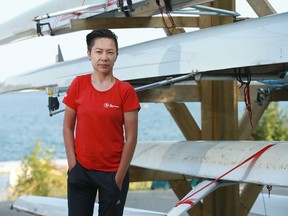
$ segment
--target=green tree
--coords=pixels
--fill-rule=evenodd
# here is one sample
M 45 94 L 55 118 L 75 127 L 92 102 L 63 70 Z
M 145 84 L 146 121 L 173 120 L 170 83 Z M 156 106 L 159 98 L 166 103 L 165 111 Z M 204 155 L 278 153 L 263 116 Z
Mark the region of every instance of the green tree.
M 65 173 L 55 169 L 54 168 L 51 160 L 54 148 L 44 148 L 41 155 L 41 146 L 40 141 L 37 141 L 34 149 L 28 157 L 23 157 L 21 163 L 21 172 L 18 176 L 17 184 L 16 185 L 12 197 L 17 197 L 21 195 L 28 195 L 51 196 L 66 196 L 66 177 Z
M 280 141 L 288 140 L 288 117 L 287 112 L 285 112 L 279 107 L 279 103 L 278 102 L 274 102 L 269 104 L 269 106 L 265 112 L 260 120 L 258 125 L 253 132 L 252 135 L 255 140 Z

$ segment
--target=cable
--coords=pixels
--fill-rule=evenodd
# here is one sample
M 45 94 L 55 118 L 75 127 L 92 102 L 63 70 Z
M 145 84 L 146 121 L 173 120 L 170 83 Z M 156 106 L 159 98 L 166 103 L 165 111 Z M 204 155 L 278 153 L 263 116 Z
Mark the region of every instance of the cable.
M 162 17 L 162 21 L 170 36 L 171 35 L 172 35 L 174 30 L 176 27 L 175 23 L 172 16 L 171 17 L 170 10 L 172 10 L 172 7 L 169 1 L 166 1 L 164 0 L 165 4 L 165 6 L 166 12 L 165 12 L 169 20 L 171 25 L 169 27 L 165 19 L 164 15 L 163 8 L 160 3 L 160 0 L 156 0 L 156 4 L 158 5 L 159 10 Z M 171 28 L 172 30 L 172 31 L 170 30 Z
M 244 69 L 244 74 L 242 74 L 241 69 L 242 68 L 234 69 L 234 73 L 236 78 L 241 85 L 240 85 L 239 89 L 243 87 L 241 86 L 245 86 L 244 89 L 244 100 L 246 108 L 248 112 L 250 123 L 252 127 L 253 128 L 254 128 L 252 120 L 252 111 L 250 95 L 250 90 L 251 74 L 249 66 Z M 246 80 L 247 81 L 243 81 L 243 75 L 245 76 Z

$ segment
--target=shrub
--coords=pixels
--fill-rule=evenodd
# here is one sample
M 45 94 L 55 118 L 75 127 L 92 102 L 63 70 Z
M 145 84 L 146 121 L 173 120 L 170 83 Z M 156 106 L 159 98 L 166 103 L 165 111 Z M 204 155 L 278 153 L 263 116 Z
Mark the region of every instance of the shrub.
M 23 195 L 53 196 L 66 196 L 66 176 L 65 171 L 60 171 L 56 169 L 53 165 L 51 158 L 54 151 L 54 147 L 48 148 L 44 148 L 41 155 L 41 144 L 38 140 L 34 149 L 28 157 L 23 157 L 21 161 L 21 171 L 18 175 L 17 183 L 14 188 L 14 191 L 11 198 L 14 198 Z

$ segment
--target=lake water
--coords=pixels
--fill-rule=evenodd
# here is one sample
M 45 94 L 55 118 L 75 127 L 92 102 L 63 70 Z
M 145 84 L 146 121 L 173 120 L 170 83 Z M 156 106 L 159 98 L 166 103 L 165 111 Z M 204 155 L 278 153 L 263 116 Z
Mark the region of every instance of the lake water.
M 20 160 L 24 155 L 28 155 L 34 148 L 38 139 L 41 143 L 41 147 L 55 147 L 54 153 L 55 159 L 61 159 L 65 158 L 65 151 L 62 136 L 62 125 L 64 113 L 63 112 L 52 117 L 49 116 L 47 105 L 48 98 L 45 92 L 19 92 L 0 95 L 0 144 L 1 148 L 0 155 L 0 161 L 9 161 Z M 139 113 L 139 128 L 138 141 L 157 141 L 180 140 L 184 140 L 183 136 L 170 114 L 162 103 L 141 103 L 141 109 Z M 200 103 L 188 103 L 188 107 L 193 116 L 200 126 Z M 288 103 L 281 102 L 280 106 L 286 113 L 288 109 Z M 239 107 L 239 113 L 243 113 L 244 109 L 243 103 Z M 63 101 L 60 96 L 60 101 Z
M 49 147 L 53 146 L 55 147 L 54 154 L 57 159 L 65 158 L 65 151 L 62 136 L 62 124 L 64 113 L 58 114 L 52 117 L 49 116 L 47 105 L 48 98 L 45 92 L 19 92 L 15 93 L 0 95 L 0 144 L 1 148 L 0 155 L 0 161 L 20 160 L 23 155 L 28 155 L 34 148 L 38 139 L 41 143 L 41 146 Z M 162 103 L 141 103 L 142 110 L 139 113 L 139 130 L 138 141 L 183 140 L 184 138 L 171 116 Z M 188 108 L 199 110 L 200 104 L 194 103 Z M 200 121 L 199 111 L 197 111 L 199 116 L 194 116 L 196 120 Z

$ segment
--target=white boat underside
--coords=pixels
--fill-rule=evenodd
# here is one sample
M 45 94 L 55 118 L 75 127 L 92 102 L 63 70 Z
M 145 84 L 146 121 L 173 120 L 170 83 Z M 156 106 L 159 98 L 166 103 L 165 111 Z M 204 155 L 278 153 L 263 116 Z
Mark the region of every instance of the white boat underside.
M 288 187 L 288 159 L 287 155 L 288 149 L 288 142 L 250 141 L 188 141 L 170 142 L 167 141 L 163 142 L 142 142 L 138 143 L 131 165 L 156 170 L 209 179 L 200 183 L 189 192 L 186 197 L 194 203 L 201 201 L 207 195 L 220 186 L 233 183 L 252 183 L 264 185 L 280 186 L 278 190 L 282 187 Z M 67 199 L 41 197 L 37 196 L 21 196 L 13 203 L 12 207 L 18 210 L 33 213 L 36 215 L 52 215 L 56 216 L 67 215 Z M 260 193 L 250 212 L 250 216 L 261 215 L 273 215 L 284 216 L 288 210 L 286 204 L 288 199 L 286 194 L 276 193 L 272 190 L 271 197 L 264 193 Z M 124 216 L 141 216 L 180 215 L 191 207 L 190 204 L 183 203 L 177 206 L 175 202 L 175 207 L 171 205 L 171 211 L 167 213 L 155 212 L 130 208 L 125 208 Z M 97 216 L 98 205 L 96 202 L 93 215 Z M 202 190 L 205 185 L 210 186 Z M 189 199 L 189 193 L 193 195 Z M 255 155 L 255 157 L 250 156 Z M 251 160 L 246 159 L 251 158 Z
M 67 199 L 63 198 L 46 197 L 34 196 L 21 196 L 14 201 L 11 207 L 14 210 L 30 213 L 33 215 L 40 215 L 67 216 L 68 209 L 67 206 Z M 269 195 L 265 193 L 260 193 L 250 211 L 249 216 L 286 216 L 287 214 L 288 208 L 287 204 L 288 200 L 288 195 L 279 195 L 273 194 Z M 166 213 L 158 212 L 125 207 L 124 216 L 163 216 L 168 214 Z M 96 202 L 94 209 L 94 216 L 98 216 L 98 205 Z M 176 212 L 175 215 L 182 215 Z M 173 207 L 171 205 L 171 210 Z
M 232 171 L 221 178 L 222 180 L 246 183 L 253 183 L 263 185 L 271 185 L 275 186 L 288 187 L 288 159 L 287 155 L 288 149 L 288 142 L 251 141 L 184 141 L 178 142 L 168 141 L 166 142 L 144 142 L 138 143 L 134 157 L 132 161 L 132 165 L 145 168 L 185 175 L 211 179 L 216 179 L 227 172 Z M 276 144 L 257 157 L 252 159 L 246 163 L 231 171 L 232 169 L 257 152 L 271 144 Z
M 252 74 L 261 73 L 260 79 L 267 79 L 264 74 L 273 75 L 276 80 L 283 73 L 288 72 L 288 13 L 274 15 L 241 22 L 214 27 L 197 31 L 168 37 L 126 47 L 120 49 L 118 59 L 114 68 L 114 75 L 121 80 L 133 81 L 149 79 L 171 76 L 175 76 L 192 73 L 196 73 L 201 76 L 210 73 L 216 78 L 219 73 L 228 73 L 232 78 L 234 75 L 234 69 L 249 67 Z M 67 87 L 76 75 L 91 73 L 92 71 L 91 62 L 85 57 L 80 59 L 60 63 L 8 79 L 3 84 L 0 92 L 42 88 L 49 86 Z
M 61 216 L 68 216 L 67 199 L 61 198 L 44 197 L 36 196 L 22 196 L 17 199 L 13 202 L 12 208 L 21 211 L 34 214 L 34 215 L 38 215 Z M 144 210 L 131 208 L 125 208 L 123 216 L 163 216 L 167 214 L 157 212 Z M 98 216 L 98 205 L 99 204 L 95 203 L 93 216 Z

